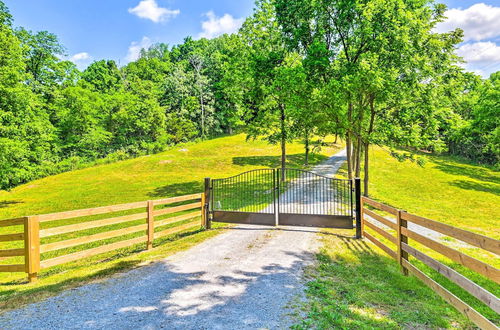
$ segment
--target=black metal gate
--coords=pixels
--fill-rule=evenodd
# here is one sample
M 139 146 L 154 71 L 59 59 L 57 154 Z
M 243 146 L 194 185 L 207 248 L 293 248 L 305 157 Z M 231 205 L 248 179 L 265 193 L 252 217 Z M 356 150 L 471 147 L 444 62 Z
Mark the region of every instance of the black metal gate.
M 210 199 L 209 212 L 211 220 L 217 222 L 271 225 L 286 225 L 340 228 L 353 228 L 353 184 L 351 180 L 345 180 L 326 177 L 313 172 L 296 169 L 260 169 L 242 173 L 232 177 L 210 180 Z

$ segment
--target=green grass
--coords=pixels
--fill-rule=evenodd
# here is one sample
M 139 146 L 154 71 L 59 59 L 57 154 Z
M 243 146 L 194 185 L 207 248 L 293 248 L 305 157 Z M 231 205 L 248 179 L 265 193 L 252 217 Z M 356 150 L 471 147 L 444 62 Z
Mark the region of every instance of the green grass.
M 499 224 L 500 212 L 500 173 L 487 167 L 471 164 L 454 157 L 444 156 L 418 155 L 426 161 L 422 167 L 410 161 L 400 162 L 394 158 L 386 151 L 380 148 L 373 148 L 370 153 L 371 160 L 370 173 L 370 195 L 380 201 L 407 211 L 416 214 L 491 237 L 500 240 L 500 228 Z
M 410 329 L 465 328 L 470 327 L 470 323 L 449 305 L 433 293 L 431 289 L 421 284 L 416 278 L 403 276 L 395 262 L 365 241 L 353 239 L 351 231 L 330 230 L 322 235 L 323 247 L 317 257 L 318 263 L 307 272 L 309 279 L 306 292 L 308 300 L 302 307 L 307 316 L 293 327 L 297 329 L 330 329 L 334 328 L 345 329 L 395 329 L 406 328 Z
M 189 194 L 202 191 L 204 177 L 222 178 L 253 169 L 278 167 L 280 163 L 280 152 L 278 146 L 272 146 L 263 141 L 246 141 L 243 134 L 214 139 L 195 144 L 178 145 L 167 152 L 69 172 L 35 181 L 15 188 L 11 191 L 0 191 L 0 219 L 22 216 L 116 204 Z M 300 143 L 288 144 L 288 164 L 292 167 L 303 167 L 303 148 Z M 310 162 L 316 164 L 326 159 L 336 148 L 325 147 L 320 154 L 312 155 Z
M 96 166 L 41 179 L 18 187 L 10 191 L 0 191 L 0 219 L 133 202 L 201 192 L 203 188 L 203 177 L 223 178 L 253 169 L 278 167 L 280 163 L 280 149 L 261 141 L 246 141 L 243 134 L 204 141 L 200 143 L 177 146 L 165 152 L 110 164 Z M 38 283 L 26 284 L 26 273 L 0 273 L 0 305 L 1 309 L 12 308 L 49 296 L 68 288 L 130 268 L 146 261 L 157 259 L 190 247 L 216 234 L 218 230 L 203 232 L 189 230 L 182 233 L 165 237 L 155 242 L 156 251 L 136 254 L 145 247 L 141 244 L 40 271 Z M 43 238 L 41 243 L 46 243 L 84 236 L 144 223 L 144 219 L 121 224 Z M 139 232 L 124 236 L 42 254 L 42 260 L 146 234 Z M 45 228 L 140 212 L 134 210 L 103 215 L 43 223 L 41 228 Z M 288 145 L 288 167 L 303 167 L 303 147 L 298 142 Z M 324 147 L 321 153 L 311 155 L 310 165 L 318 164 L 341 147 L 339 146 Z M 19 232 L 21 227 L 0 228 L 0 234 Z M 20 247 L 21 242 L 9 243 L 0 243 L 0 249 Z M 22 262 L 22 258 L 8 258 L 0 261 L 3 265 Z M 191 221 L 187 220 L 155 229 L 159 231 Z
M 297 328 L 309 327 L 326 328 L 333 326 L 349 328 L 423 328 L 473 327 L 452 306 L 447 304 L 422 283 L 412 276 L 406 277 L 401 275 L 395 262 L 367 240 L 358 241 L 348 238 L 339 239 L 331 235 L 325 237 L 324 248 L 318 256 L 319 264 L 311 271 L 313 279 L 309 284 L 309 299 L 311 306 L 308 310 L 308 317 Z M 375 147 L 370 153 L 371 165 L 370 197 L 400 209 L 498 239 L 499 235 L 500 174 L 489 168 L 472 164 L 450 156 L 418 155 L 426 161 L 423 167 L 409 161 L 399 162 L 386 151 Z M 488 307 L 443 276 L 410 257 L 412 263 L 496 324 L 500 324 L 500 316 Z M 410 245 L 451 267 L 497 296 L 500 296 L 500 287 L 492 281 L 456 263 L 425 247 L 410 240 Z M 496 255 L 462 244 L 451 238 L 446 238 L 441 242 L 498 268 L 500 261 Z M 388 241 L 367 228 L 371 233 L 392 249 L 397 248 Z M 346 177 L 346 166 L 340 171 L 339 177 Z

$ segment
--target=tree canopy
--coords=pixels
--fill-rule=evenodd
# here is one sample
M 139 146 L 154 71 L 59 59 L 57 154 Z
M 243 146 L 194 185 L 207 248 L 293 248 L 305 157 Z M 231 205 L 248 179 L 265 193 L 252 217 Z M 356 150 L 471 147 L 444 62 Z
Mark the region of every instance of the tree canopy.
M 30 180 L 63 171 L 104 158 L 110 161 L 159 151 L 174 144 L 243 131 L 250 138 L 262 138 L 281 145 L 283 167 L 286 161 L 286 143 L 298 139 L 304 142 L 304 160 L 306 164 L 313 143 L 329 135 L 339 136 L 347 144 L 349 176 L 365 176 L 365 194 L 368 190 L 369 167 L 368 150 L 372 144 L 389 147 L 397 157 L 399 149 L 454 153 L 475 161 L 499 166 L 500 155 L 499 102 L 500 72 L 484 79 L 463 70 L 454 52 L 464 33 L 458 29 L 449 33 L 436 33 L 433 28 L 443 17 L 446 6 L 427 0 L 257 0 L 253 15 L 247 18 L 239 32 L 210 39 L 186 37 L 182 43 L 172 46 L 160 43 L 142 50 L 138 59 L 120 67 L 115 61 L 104 59 L 95 61 L 82 71 L 66 59 L 66 50 L 55 35 L 47 31 L 30 31 L 22 27 L 14 27 L 12 17 L 4 3 L 0 0 L 0 189 L 7 189 Z

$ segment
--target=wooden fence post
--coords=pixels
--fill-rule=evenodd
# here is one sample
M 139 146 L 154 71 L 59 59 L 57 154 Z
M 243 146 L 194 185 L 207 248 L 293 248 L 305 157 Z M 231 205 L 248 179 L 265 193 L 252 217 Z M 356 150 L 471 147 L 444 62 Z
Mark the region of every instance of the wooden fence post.
M 152 249 L 153 245 L 154 235 L 154 205 L 153 201 L 148 201 L 147 204 L 147 248 L 148 250 Z
M 37 276 L 40 269 L 40 245 L 39 224 L 39 220 L 37 216 L 30 216 L 25 218 L 24 223 L 25 245 L 25 270 L 28 275 L 28 281 L 33 282 L 37 280 Z
M 407 221 L 402 219 L 401 214 L 401 213 L 405 211 L 399 210 L 398 209 L 397 218 L 397 240 L 398 244 L 397 249 L 397 258 L 401 268 L 402 272 L 405 276 L 408 276 L 408 269 L 405 268 L 403 264 L 403 259 L 407 261 L 408 261 L 408 253 L 402 250 L 402 243 L 408 243 L 408 237 L 402 234 L 401 228 L 403 227 L 407 228 Z
M 355 187 L 355 197 L 356 217 L 356 238 L 358 239 L 362 237 L 361 224 L 362 221 L 361 218 L 362 213 L 361 208 L 361 182 L 360 178 L 356 178 L 354 179 Z
M 206 221 L 205 204 L 206 202 L 205 195 L 203 192 L 201 195 L 201 224 L 200 224 L 203 229 L 207 228 L 206 227 Z
M 205 229 L 211 229 L 211 223 L 209 211 L 210 195 L 210 178 L 205 178 L 204 181 L 204 191 L 202 201 L 202 213 L 203 225 Z

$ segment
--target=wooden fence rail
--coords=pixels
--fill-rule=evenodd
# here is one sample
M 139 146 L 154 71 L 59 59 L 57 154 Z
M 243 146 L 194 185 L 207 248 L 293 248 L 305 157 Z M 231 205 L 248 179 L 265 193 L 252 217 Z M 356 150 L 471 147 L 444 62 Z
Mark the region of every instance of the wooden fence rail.
M 54 213 L 4 220 L 0 220 L 0 227 L 15 227 L 19 232 L 0 235 L 0 242 L 11 242 L 20 241 L 24 242 L 24 248 L 12 248 L 0 250 L 0 259 L 15 257 L 24 257 L 24 264 L 0 264 L 0 272 L 26 272 L 30 282 L 36 280 L 38 272 L 42 269 L 85 258 L 141 243 L 146 243 L 146 249 L 151 249 L 155 239 L 200 226 L 200 220 L 189 220 L 201 217 L 201 226 L 206 226 L 206 212 L 205 199 L 202 193 L 193 194 L 157 200 L 147 201 Z M 48 258 L 41 258 L 41 254 L 80 246 L 92 243 L 136 234 L 141 232 L 145 233 L 139 236 L 101 245 L 96 247 L 87 247 L 76 252 L 67 253 Z M 103 215 L 107 218 L 97 220 L 77 219 L 97 215 Z M 56 223 L 58 220 L 76 219 L 77 223 L 65 224 Z M 107 213 L 125 212 L 130 214 L 106 217 Z M 95 229 L 99 232 L 89 234 L 81 232 Z M 51 238 L 48 242 L 42 243 L 41 238 Z M 173 203 L 189 202 L 179 206 Z M 40 229 L 40 224 L 47 228 Z M 175 215 L 166 218 L 165 215 Z M 121 228 L 116 230 L 116 224 Z M 60 235 L 59 240 L 53 241 Z M 144 223 L 137 222 L 144 219 Z
M 411 273 L 431 288 L 444 299 L 478 326 L 483 329 L 498 329 L 497 326 L 473 308 L 430 277 L 410 262 L 409 257 L 413 257 L 453 282 L 497 313 L 500 313 L 500 299 L 487 290 L 450 267 L 420 251 L 408 243 L 410 239 L 495 282 L 500 284 L 500 270 L 486 263 L 476 259 L 413 230 L 408 228 L 408 222 L 454 238 L 471 245 L 496 254 L 500 254 L 500 241 L 429 219 L 405 212 L 362 196 L 361 205 L 363 236 L 380 248 L 399 263 L 404 274 Z M 388 246 L 367 231 L 367 227 L 388 241 L 394 248 Z M 383 215 L 375 212 L 375 210 L 382 211 L 390 215 Z

